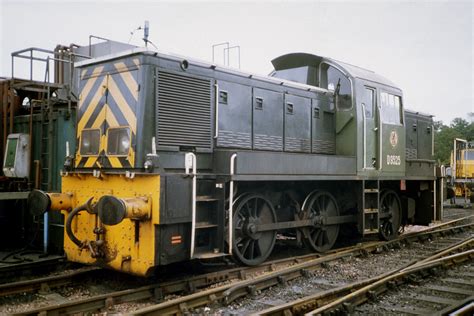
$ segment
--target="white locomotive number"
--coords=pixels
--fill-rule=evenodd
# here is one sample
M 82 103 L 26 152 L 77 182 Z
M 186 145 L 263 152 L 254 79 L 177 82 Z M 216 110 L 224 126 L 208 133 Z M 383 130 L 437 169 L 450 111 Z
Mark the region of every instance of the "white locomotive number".
M 397 165 L 397 166 L 401 164 L 401 161 L 400 156 L 396 155 L 387 155 L 387 165 Z

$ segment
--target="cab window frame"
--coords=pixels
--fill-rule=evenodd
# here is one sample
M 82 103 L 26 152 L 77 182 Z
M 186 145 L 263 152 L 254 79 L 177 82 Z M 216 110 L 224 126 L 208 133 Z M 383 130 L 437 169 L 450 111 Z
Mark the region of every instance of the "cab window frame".
M 403 100 L 402 96 L 395 92 L 391 92 L 386 90 L 379 90 L 379 108 L 382 123 L 387 124 L 402 126 L 404 126 L 404 111 Z M 393 113 L 397 112 L 397 106 L 398 108 L 398 115 L 396 119 L 394 119 Z
M 320 80 L 319 84 L 321 88 L 328 89 L 329 91 L 329 82 L 327 73 L 330 66 L 331 67 L 338 71 L 342 76 L 344 78 L 349 82 L 350 94 L 350 107 L 340 107 L 338 100 L 339 96 L 334 95 L 334 101 L 336 110 L 344 112 L 348 111 L 352 111 L 354 108 L 354 83 L 352 79 L 343 69 L 336 65 L 332 63 L 327 61 L 323 61 L 319 68 L 319 76 Z M 334 89 L 336 89 L 337 82 L 333 84 L 335 84 Z M 322 81 L 324 77 L 325 82 Z M 335 93 L 335 90 L 331 92 Z
M 367 97 L 367 93 L 370 91 L 371 98 L 370 102 L 371 101 L 370 105 L 369 104 L 367 104 L 367 99 L 362 100 L 362 105 L 363 103 L 365 107 L 363 115 L 367 119 L 375 119 L 377 106 L 378 103 L 377 98 L 377 89 L 374 87 L 366 85 L 364 85 L 364 89 L 365 97 Z M 370 113 L 367 110 L 369 107 L 370 106 Z M 371 115 L 369 116 L 368 117 L 368 112 Z

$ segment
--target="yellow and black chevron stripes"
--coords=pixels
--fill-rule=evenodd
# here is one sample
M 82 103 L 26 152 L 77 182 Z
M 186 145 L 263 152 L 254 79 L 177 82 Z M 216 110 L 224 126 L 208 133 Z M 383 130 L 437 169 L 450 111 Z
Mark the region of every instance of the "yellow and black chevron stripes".
M 80 80 L 86 80 L 92 77 L 97 76 L 119 72 L 131 71 L 139 69 L 140 63 L 138 58 L 127 58 L 121 60 L 118 62 L 111 62 L 98 66 L 89 66 L 81 71 Z M 101 71 L 99 72 L 95 69 L 98 67 L 102 67 Z
M 136 108 L 131 106 L 130 105 L 130 98 L 126 98 L 125 93 L 122 93 L 123 89 L 119 88 L 117 75 L 111 75 L 108 86 L 109 94 L 108 102 L 110 106 L 113 110 L 112 112 L 117 115 L 117 118 L 122 121 L 119 122 L 120 126 L 124 123 L 129 126 L 130 126 L 133 133 L 136 133 L 136 125 L 137 125 L 135 112 Z M 133 103 L 136 105 L 136 99 Z
M 136 141 L 137 123 L 136 115 L 138 103 L 138 71 L 139 61 L 135 58 L 88 68 L 81 71 L 80 92 L 80 97 L 78 109 L 78 123 L 77 136 L 79 144 L 82 130 L 91 128 L 100 129 L 101 133 L 100 146 L 100 152 L 98 156 L 83 157 L 78 150 L 76 157 L 76 168 L 125 168 L 134 167 L 135 157 L 134 145 Z M 131 137 L 131 147 L 128 156 L 112 156 L 106 154 L 107 130 L 111 127 L 130 127 Z

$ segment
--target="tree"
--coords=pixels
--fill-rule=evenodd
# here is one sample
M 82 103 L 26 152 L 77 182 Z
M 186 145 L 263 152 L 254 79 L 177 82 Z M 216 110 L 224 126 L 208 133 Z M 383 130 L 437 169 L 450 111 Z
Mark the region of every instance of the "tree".
M 468 141 L 474 141 L 474 122 L 469 122 L 461 118 L 454 118 L 449 127 L 445 125 L 440 121 L 434 122 L 435 136 L 435 159 L 440 161 L 443 164 L 449 164 L 451 152 L 453 148 L 453 142 L 455 138 L 465 139 Z

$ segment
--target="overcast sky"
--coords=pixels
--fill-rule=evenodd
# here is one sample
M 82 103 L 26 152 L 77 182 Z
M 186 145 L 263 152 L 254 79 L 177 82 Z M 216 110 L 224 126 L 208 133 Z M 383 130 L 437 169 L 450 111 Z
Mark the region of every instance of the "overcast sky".
M 90 33 L 115 40 L 128 42 L 132 30 L 143 24 L 144 20 L 150 20 L 150 38 L 160 50 L 210 61 L 213 44 L 227 41 L 234 45 L 241 45 L 241 70 L 266 75 L 272 70 L 271 59 L 288 52 L 307 52 L 330 57 L 372 70 L 386 77 L 400 86 L 404 92 L 406 107 L 436 115 L 435 119 L 448 123 L 455 117 L 467 118 L 467 112 L 474 112 L 473 29 L 474 6 L 471 1 L 298 1 L 284 2 L 268 1 L 190 2 L 134 1 L 129 3 L 114 1 L 38 1 L 0 0 L 0 76 L 11 76 L 11 51 L 33 46 L 53 49 L 59 43 L 68 45 L 72 43 L 87 45 Z M 130 43 L 142 46 L 142 34 L 137 30 Z M 231 60 L 233 66 L 237 66 L 236 56 L 232 55 Z

